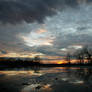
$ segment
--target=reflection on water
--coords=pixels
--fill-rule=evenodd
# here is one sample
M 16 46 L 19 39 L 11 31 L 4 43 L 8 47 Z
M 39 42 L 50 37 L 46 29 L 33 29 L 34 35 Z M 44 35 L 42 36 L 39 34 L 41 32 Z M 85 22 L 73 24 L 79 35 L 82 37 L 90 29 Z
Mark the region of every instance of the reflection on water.
M 12 86 L 13 83 L 15 88 L 17 87 L 20 91 L 18 92 L 62 92 L 60 91 L 65 92 L 72 92 L 73 90 L 77 90 L 74 92 L 82 92 L 80 91 L 88 92 L 92 92 L 92 87 L 91 89 L 92 83 L 92 68 L 88 67 L 84 68 L 78 67 L 79 68 L 73 67 L 62 67 L 46 68 L 37 68 L 35 67 L 34 69 L 30 69 L 26 70 L 25 69 L 19 70 L 15 71 L 17 70 L 9 71 L 10 70 L 4 71 L 0 71 L 0 81 L 4 86 L 4 82 L 6 84 L 10 82 Z M 13 92 L 17 92 L 19 91 L 15 91 Z M 9 85 L 8 88 L 9 90 Z M 67 86 L 67 90 L 66 88 Z
M 25 87 L 20 91 L 23 92 L 40 92 L 38 91 L 43 92 L 49 92 L 53 89 L 50 87 L 52 85 L 48 84 L 44 85 L 38 84 L 34 84 L 30 85 L 26 87 Z

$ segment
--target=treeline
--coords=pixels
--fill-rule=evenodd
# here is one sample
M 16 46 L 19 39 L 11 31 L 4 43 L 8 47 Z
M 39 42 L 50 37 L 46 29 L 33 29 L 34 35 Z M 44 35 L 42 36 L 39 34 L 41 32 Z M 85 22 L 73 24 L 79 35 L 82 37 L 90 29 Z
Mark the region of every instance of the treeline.
M 66 59 L 68 63 L 69 64 L 70 64 L 72 59 L 76 59 L 78 65 L 79 64 L 92 64 L 92 49 L 87 46 L 83 47 L 83 48 L 78 50 L 71 55 L 69 52 L 66 56 Z
M 41 64 L 40 60 L 41 62 L 41 60 L 39 56 L 37 56 L 32 59 L 24 59 L 16 58 L 18 59 L 14 58 L 0 58 L 0 66 L 5 67 L 22 67 L 33 66 L 37 65 L 36 66 Z

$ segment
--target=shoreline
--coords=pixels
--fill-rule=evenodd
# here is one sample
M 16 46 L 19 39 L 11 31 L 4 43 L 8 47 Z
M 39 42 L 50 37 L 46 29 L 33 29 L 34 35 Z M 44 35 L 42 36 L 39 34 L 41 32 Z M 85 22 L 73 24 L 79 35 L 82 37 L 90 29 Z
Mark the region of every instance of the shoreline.
M 2 71 L 3 70 L 17 70 L 15 71 L 23 69 L 24 70 L 31 70 L 29 69 L 34 70 L 40 70 L 40 68 L 46 68 L 59 67 L 65 67 L 70 68 L 72 67 L 77 68 L 75 67 L 84 68 L 92 68 L 92 65 L 90 65 L 84 64 L 86 65 L 82 64 L 83 65 L 75 64 L 70 65 L 68 64 L 61 64 L 63 65 L 59 64 L 61 65 L 51 64 L 41 64 L 41 65 L 27 66 L 0 66 L 0 70 Z

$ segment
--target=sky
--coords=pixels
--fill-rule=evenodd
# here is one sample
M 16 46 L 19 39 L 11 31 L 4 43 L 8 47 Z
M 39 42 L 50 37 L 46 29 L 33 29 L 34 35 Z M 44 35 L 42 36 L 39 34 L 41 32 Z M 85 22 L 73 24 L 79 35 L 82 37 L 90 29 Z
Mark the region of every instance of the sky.
M 0 57 L 33 57 L 37 55 L 39 55 L 44 58 L 61 58 L 67 54 L 65 53 L 73 53 L 77 50 L 82 48 L 83 46 L 88 45 L 90 48 L 92 45 L 92 0 L 0 0 Z

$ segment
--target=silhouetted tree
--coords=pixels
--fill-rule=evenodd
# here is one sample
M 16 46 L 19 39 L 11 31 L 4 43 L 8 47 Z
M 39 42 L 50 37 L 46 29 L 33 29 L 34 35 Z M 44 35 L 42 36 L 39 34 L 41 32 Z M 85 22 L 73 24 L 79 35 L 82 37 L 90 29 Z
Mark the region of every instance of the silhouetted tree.
M 92 54 L 89 49 L 88 46 L 85 46 L 81 49 L 76 51 L 75 54 L 76 59 L 80 61 L 79 62 L 80 64 L 84 64 L 86 59 L 88 62 L 88 63 L 92 63 Z
M 71 57 L 70 53 L 67 53 L 66 58 L 67 63 L 70 64 L 71 63 L 70 60 L 71 62 Z
M 81 64 L 84 63 L 84 59 L 83 52 L 81 50 L 77 52 L 76 56 L 77 60 L 79 60 L 80 65 Z
M 39 62 L 39 64 L 41 60 L 39 56 L 35 56 L 34 58 L 34 62 Z
M 88 63 L 92 63 L 92 54 L 91 54 L 89 49 L 87 45 L 86 47 L 83 48 L 84 54 L 88 62 Z

